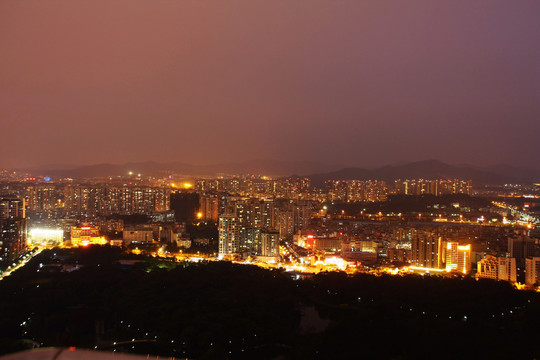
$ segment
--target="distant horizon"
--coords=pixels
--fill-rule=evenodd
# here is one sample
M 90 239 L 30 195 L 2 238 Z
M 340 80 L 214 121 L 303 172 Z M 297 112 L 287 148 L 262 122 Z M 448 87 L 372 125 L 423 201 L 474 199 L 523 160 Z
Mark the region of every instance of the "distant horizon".
M 251 159 L 223 162 L 214 161 L 206 162 L 193 162 L 181 160 L 173 161 L 147 160 L 118 162 L 101 162 L 74 164 L 51 163 L 28 166 L 10 167 L 4 167 L 3 170 L 40 170 L 44 169 L 63 170 L 67 170 L 97 166 L 123 166 L 132 164 L 136 165 L 145 164 L 149 164 L 166 165 L 164 164 L 208 167 L 235 164 L 246 164 L 260 162 L 268 162 L 286 164 L 303 163 L 331 167 L 338 169 L 351 168 L 376 169 L 389 166 L 401 166 L 416 163 L 437 162 L 457 167 L 487 168 L 499 166 L 509 166 L 525 170 L 529 170 L 538 171 L 540 168 L 530 167 L 508 163 L 504 163 L 476 164 L 464 162 L 451 162 L 432 158 L 428 158 L 416 160 L 399 160 L 383 163 L 370 165 L 337 163 L 334 164 L 315 160 L 283 160 L 267 158 L 265 159 Z

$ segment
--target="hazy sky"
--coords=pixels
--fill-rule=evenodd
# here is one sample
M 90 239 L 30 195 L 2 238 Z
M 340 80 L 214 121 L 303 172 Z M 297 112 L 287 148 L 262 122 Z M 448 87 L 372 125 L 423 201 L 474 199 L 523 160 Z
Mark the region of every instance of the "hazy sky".
M 211 163 L 257 159 L 312 160 L 330 163 L 371 166 L 405 160 L 437 159 L 453 163 L 493 164 L 502 162 L 539 167 L 540 143 L 540 1 L 470 1 L 252 0 L 240 1 L 136 0 L 48 1 L 2 0 L 0 10 L 0 168 L 52 164 L 82 164 L 154 160 Z

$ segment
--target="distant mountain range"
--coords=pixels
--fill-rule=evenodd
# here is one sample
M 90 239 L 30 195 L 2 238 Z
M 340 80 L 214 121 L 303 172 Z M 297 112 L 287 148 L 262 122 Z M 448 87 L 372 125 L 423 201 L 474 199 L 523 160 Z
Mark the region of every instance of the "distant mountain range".
M 300 161 L 254 160 L 249 161 L 210 165 L 194 165 L 177 162 L 169 163 L 146 162 L 119 164 L 102 164 L 78 167 L 53 165 L 30 169 L 18 169 L 40 176 L 81 178 L 119 176 L 125 175 L 131 171 L 136 174 L 140 173 L 146 176 L 164 176 L 170 174 L 182 174 L 188 176 L 210 176 L 220 174 L 257 174 L 282 177 L 287 176 L 301 176 L 310 178 L 314 186 L 320 186 L 327 180 L 383 180 L 389 182 L 399 179 L 457 179 L 472 180 L 475 185 L 486 184 L 525 183 L 540 182 L 540 171 L 515 167 L 505 164 L 482 167 L 467 165 L 450 165 L 437 160 L 430 160 L 396 164 L 371 169 L 355 167 L 334 166 L 316 162 Z
M 453 179 L 472 180 L 474 185 L 517 183 L 527 183 L 540 182 L 540 171 L 519 168 L 506 165 L 497 165 L 485 167 L 477 167 L 470 165 L 462 165 L 456 166 L 447 164 L 437 160 L 425 160 L 427 161 L 412 162 L 404 164 L 385 166 L 373 169 L 368 169 L 351 167 L 342 169 L 337 171 L 314 174 L 309 176 L 314 186 L 320 186 L 327 180 L 383 180 L 389 182 L 399 179 Z
M 306 161 L 251 160 L 247 161 L 208 165 L 195 165 L 178 162 L 166 163 L 160 163 L 151 161 L 121 164 L 100 164 L 76 167 L 72 166 L 51 165 L 28 169 L 19 169 L 19 171 L 25 171 L 38 176 L 81 178 L 119 176 L 127 175 L 131 171 L 136 174 L 140 173 L 146 176 L 162 176 L 170 174 L 180 174 L 188 176 L 208 176 L 220 174 L 258 174 L 276 177 L 287 176 L 294 173 L 307 174 L 335 171 L 343 167 L 339 165 L 330 165 L 316 162 Z

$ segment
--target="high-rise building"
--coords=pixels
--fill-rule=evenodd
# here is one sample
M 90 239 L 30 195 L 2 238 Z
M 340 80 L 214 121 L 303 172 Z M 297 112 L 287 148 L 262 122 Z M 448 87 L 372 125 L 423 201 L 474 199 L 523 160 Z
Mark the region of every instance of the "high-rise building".
M 1 231 L 0 238 L 0 261 L 12 261 L 18 258 L 23 252 L 26 245 L 27 224 L 25 218 L 18 218 L 16 219 L 8 219 L 1 222 L 0 231 Z
M 477 262 L 477 269 L 476 278 L 483 278 L 497 280 L 498 278 L 498 271 L 499 263 L 497 257 L 492 256 L 488 255 L 483 259 Z
M 502 280 L 506 281 L 515 282 L 517 281 L 516 260 L 515 258 L 500 257 L 497 258 L 498 262 L 498 280 Z
M 525 284 L 528 285 L 540 285 L 540 257 L 531 257 L 526 259 L 525 264 L 526 262 L 525 277 Z
M 199 210 L 199 194 L 192 192 L 175 192 L 170 194 L 170 206 L 171 210 L 174 210 L 177 221 L 188 222 L 193 221 L 197 218 L 197 214 Z
M 484 259 L 480 260 L 477 264 L 477 269 L 476 278 L 486 278 L 495 280 L 499 280 L 513 282 L 517 282 L 516 273 L 516 262 L 514 258 L 498 257 L 487 255 Z
M 531 257 L 535 255 L 535 240 L 527 236 L 519 236 L 517 237 L 508 237 L 508 251 L 511 257 L 518 259 L 518 263 L 524 263 L 524 258 Z
M 25 211 L 25 200 L 15 196 L 0 196 L 0 221 L 9 219 L 26 218 Z
M 393 233 L 391 241 L 391 247 L 398 249 L 406 249 L 410 251 L 413 237 L 416 235 L 417 230 L 413 228 L 398 228 L 393 230 Z
M 449 241 L 446 247 L 446 271 L 456 271 L 464 274 L 468 274 L 471 269 L 471 255 L 470 257 L 471 244 L 461 245 L 457 242 L 453 242 Z
M 456 180 L 434 180 L 415 179 L 411 180 L 395 180 L 395 194 L 416 195 L 430 194 L 438 196 L 448 194 L 466 194 L 471 195 L 472 191 L 472 181 Z
M 531 257 L 535 257 L 535 243 L 534 239 L 524 235 L 517 236 L 508 238 L 508 249 L 509 257 L 516 259 L 516 264 L 518 281 L 522 282 L 524 281 L 525 259 Z
M 241 253 L 245 255 L 261 255 L 261 235 L 262 231 L 260 228 L 250 227 L 242 227 L 240 231 L 240 243 Z
M 224 214 L 219 217 L 218 234 L 219 232 L 219 256 L 222 257 L 225 255 L 235 254 L 240 252 L 241 240 L 240 238 L 242 225 L 240 219 L 235 216 L 235 214 Z
M 279 255 L 279 232 L 272 230 L 265 230 L 261 232 L 261 256 L 278 257 Z
M 201 220 L 217 222 L 219 213 L 219 196 L 211 194 L 213 195 L 204 195 L 200 196 L 199 212 Z
M 12 196 L 0 197 L 0 262 L 10 262 L 18 258 L 24 250 L 26 246 L 27 226 L 27 222 L 25 214 L 25 203 L 24 199 Z
M 33 211 L 49 211 L 54 209 L 56 205 L 57 201 L 56 197 L 56 189 L 54 185 L 50 184 L 37 184 L 28 186 L 27 190 L 28 206 L 28 210 Z
M 386 200 L 388 193 L 388 186 L 384 181 L 370 180 L 366 181 L 354 180 L 330 180 L 325 182 L 325 187 L 328 194 L 328 200 L 332 201 L 337 200 L 351 202 L 365 201 L 370 202 L 378 202 Z
M 443 242 L 441 237 L 431 233 L 419 230 L 413 238 L 412 243 L 411 260 L 414 265 L 427 268 L 433 268 L 438 269 L 442 268 L 442 248 Z
M 162 212 L 170 210 L 170 189 L 157 186 L 136 186 L 124 184 L 122 185 L 106 184 L 70 184 L 63 187 L 61 196 L 64 200 L 64 208 L 66 213 L 73 215 L 77 215 L 86 217 L 107 216 L 117 214 L 121 215 L 142 214 L 149 215 L 155 212 Z

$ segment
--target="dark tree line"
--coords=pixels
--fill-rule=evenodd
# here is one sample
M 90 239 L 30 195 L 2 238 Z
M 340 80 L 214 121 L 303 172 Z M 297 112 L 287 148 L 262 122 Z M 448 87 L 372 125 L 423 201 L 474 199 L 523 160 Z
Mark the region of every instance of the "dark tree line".
M 45 251 L 11 276 L 0 282 L 0 346 L 0 351 L 8 352 L 23 346 L 19 339 L 32 339 L 47 346 L 74 346 L 169 356 L 203 359 L 246 358 L 336 359 L 341 358 L 391 359 L 535 358 L 539 357 L 540 315 L 539 294 L 515 290 L 507 283 L 460 278 L 450 279 L 414 276 L 401 277 L 361 275 L 349 276 L 343 273 L 323 273 L 306 280 L 294 280 L 286 272 L 220 262 L 194 264 L 169 262 L 162 264 L 158 260 L 130 255 L 132 262 L 116 262 L 127 257 L 116 248 L 92 247 L 87 249 Z M 312 316 L 305 309 L 315 309 L 323 326 L 310 331 L 302 326 Z M 60 271 L 60 266 L 78 264 L 80 269 L 72 272 Z

